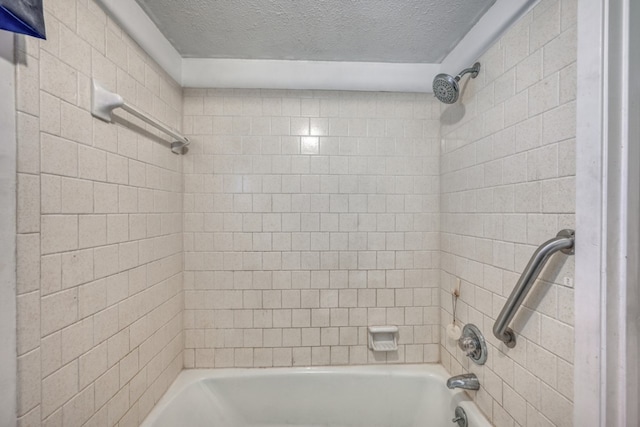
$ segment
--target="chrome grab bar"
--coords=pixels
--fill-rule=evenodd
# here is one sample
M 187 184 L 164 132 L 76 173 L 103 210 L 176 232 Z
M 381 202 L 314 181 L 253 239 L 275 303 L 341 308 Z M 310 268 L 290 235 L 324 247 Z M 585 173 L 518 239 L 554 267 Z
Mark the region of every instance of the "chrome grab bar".
M 548 260 L 554 253 L 561 251 L 566 254 L 570 255 L 574 254 L 575 234 L 575 230 L 565 229 L 559 232 L 556 237 L 547 241 L 537 248 L 519 279 L 512 292 L 507 300 L 496 321 L 493 328 L 493 332 L 496 338 L 505 343 L 506 346 L 511 348 L 515 347 L 516 341 L 515 335 L 512 329 L 508 326 L 531 289 L 532 286 Z

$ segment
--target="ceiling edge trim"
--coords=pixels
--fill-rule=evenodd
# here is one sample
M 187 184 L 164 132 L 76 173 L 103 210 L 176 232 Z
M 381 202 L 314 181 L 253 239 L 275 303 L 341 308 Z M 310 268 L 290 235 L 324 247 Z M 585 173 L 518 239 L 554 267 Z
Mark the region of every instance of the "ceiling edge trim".
M 260 60 L 230 59 L 201 59 L 183 58 L 183 86 L 188 87 L 295 89 L 336 90 L 411 92 L 431 92 L 431 77 L 436 74 L 440 68 L 439 64 L 376 63 L 372 62 Z
M 540 0 L 498 0 L 485 14 L 440 64 L 385 63 L 363 62 L 222 59 L 208 58 L 183 58 L 161 32 L 155 24 L 135 1 L 107 0 L 96 0 L 111 17 L 175 80 L 184 87 L 294 89 L 417 92 L 432 92 L 431 83 L 434 76 L 441 71 L 454 74 L 471 64 L 492 46 L 506 30 L 536 4 Z
M 494 4 L 446 57 L 442 62 L 442 72 L 454 74 L 465 68 L 469 67 L 497 41 L 508 29 L 541 0 L 497 0 Z
M 182 85 L 182 57 L 169 41 L 161 32 L 153 21 L 135 1 L 109 0 L 95 0 L 127 33 L 132 39 L 138 43 L 143 50 L 153 58 L 164 71 L 168 74 L 178 83 Z

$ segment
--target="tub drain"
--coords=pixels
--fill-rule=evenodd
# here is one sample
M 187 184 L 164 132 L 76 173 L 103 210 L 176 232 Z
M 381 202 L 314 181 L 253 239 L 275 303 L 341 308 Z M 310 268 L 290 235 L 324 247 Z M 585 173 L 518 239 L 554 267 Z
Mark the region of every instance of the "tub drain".
M 459 406 L 455 408 L 455 418 L 451 420 L 453 421 L 451 422 L 457 423 L 458 427 L 466 427 L 468 426 L 468 422 L 466 413 L 463 408 Z

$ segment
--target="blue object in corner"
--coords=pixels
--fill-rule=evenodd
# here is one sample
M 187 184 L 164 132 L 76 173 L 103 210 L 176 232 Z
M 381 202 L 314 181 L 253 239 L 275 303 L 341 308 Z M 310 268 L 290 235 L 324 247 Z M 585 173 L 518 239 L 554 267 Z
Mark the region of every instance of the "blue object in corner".
M 0 0 L 0 29 L 44 39 L 46 39 L 45 23 L 43 12 L 43 0 Z

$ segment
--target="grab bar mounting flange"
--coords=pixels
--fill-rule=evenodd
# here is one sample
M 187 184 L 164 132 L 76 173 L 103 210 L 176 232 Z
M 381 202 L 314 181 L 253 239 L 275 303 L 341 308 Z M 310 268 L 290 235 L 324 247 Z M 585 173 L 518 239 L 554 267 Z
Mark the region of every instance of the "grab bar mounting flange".
M 571 239 L 575 242 L 575 231 L 571 229 L 563 229 L 558 232 L 557 237 L 566 237 Z M 575 244 L 574 244 L 569 247 L 561 249 L 560 251 L 565 254 L 568 255 L 574 255 L 575 253 Z

